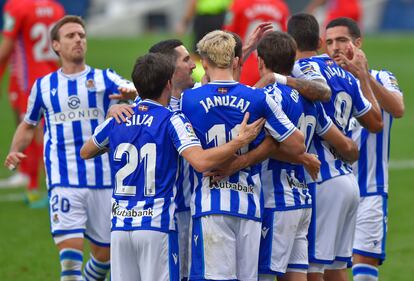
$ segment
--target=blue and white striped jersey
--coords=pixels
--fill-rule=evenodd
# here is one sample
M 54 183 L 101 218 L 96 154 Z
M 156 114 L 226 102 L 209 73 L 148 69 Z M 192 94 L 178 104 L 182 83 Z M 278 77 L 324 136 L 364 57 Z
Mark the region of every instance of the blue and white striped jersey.
M 175 230 L 174 215 L 175 207 L 174 200 L 176 193 L 175 183 L 177 175 L 179 154 L 186 149 L 193 146 L 200 146 L 200 142 L 196 136 L 190 123 L 184 115 L 173 112 L 154 101 L 146 99 L 142 101 L 135 107 L 133 116 L 124 123 L 118 125 L 113 119 L 109 119 L 97 128 L 94 134 L 95 144 L 99 147 L 109 147 L 111 164 L 113 169 L 112 176 L 115 185 L 113 194 L 112 217 L 112 230 L 122 230 L 151 229 L 166 232 L 170 230 Z
M 283 141 L 294 132 L 295 128 L 283 112 L 280 106 L 269 96 L 265 94 L 263 89 L 254 89 L 233 81 L 215 81 L 195 89 L 185 91 L 181 100 L 182 112 L 189 118 L 202 145 L 205 149 L 221 145 L 229 141 L 238 133 L 239 127 L 245 113 L 250 112 L 250 123 L 262 117 L 267 119 L 265 127 L 276 140 Z M 260 220 L 263 201 L 260 178 L 260 165 L 255 165 L 239 172 L 215 184 L 210 183 L 210 179 L 198 174 L 199 182 L 193 194 L 191 208 L 194 217 L 212 214 L 223 214 L 241 217 L 254 220 Z M 244 153 L 256 147 L 263 141 L 265 134 L 264 129 L 256 139 L 247 147 L 242 148 L 240 152 Z
M 332 92 L 331 101 L 322 103 L 326 113 L 332 120 L 335 125 L 346 135 L 348 131 L 350 120 L 352 116 L 357 118 L 367 113 L 371 108 L 371 104 L 363 95 L 360 88 L 358 80 L 350 73 L 341 68 L 326 54 L 303 59 L 296 61 L 292 74 L 296 77 L 311 80 L 323 80 L 327 82 Z M 334 177 L 351 173 L 352 170 L 349 164 L 342 160 L 333 147 L 316 134 L 309 151 L 318 155 L 321 165 L 319 176 L 316 182 L 322 182 Z
M 177 193 L 175 201 L 176 205 L 176 212 L 189 211 L 190 209 L 191 196 L 197 183 L 198 183 L 198 179 L 192 166 L 184 158 L 180 156 L 178 164 L 178 174 L 176 184 L 177 189 Z M 169 109 L 175 112 L 180 112 L 180 99 L 172 96 L 169 105 Z
M 265 208 L 270 208 L 279 211 L 311 207 L 311 197 L 306 182 L 306 172 L 303 166 L 279 161 L 271 159 L 267 159 L 262 164 L 261 176 L 264 196 L 264 204 Z M 277 103 L 281 104 L 283 110 L 294 125 L 304 134 L 306 147 L 308 149 L 312 140 L 314 133 L 322 136 L 333 124 L 331 120 L 324 111 L 322 105 L 318 102 L 314 103 L 304 98 L 295 90 L 285 85 L 273 84 L 265 87 L 266 93 L 270 95 Z
M 61 69 L 37 80 L 33 86 L 30 94 L 27 111 L 24 121 L 36 126 L 43 114 L 45 118 L 44 149 L 44 159 L 47 178 L 47 185 L 49 189 L 56 186 L 82 188 L 112 188 L 108 155 L 103 155 L 94 159 L 84 160 L 80 157 L 80 150 L 83 144 L 93 133 L 98 124 L 104 121 L 107 110 L 112 103 L 108 96 L 118 92 L 118 86 L 133 87 L 132 83 L 122 78 L 111 70 L 105 70 L 95 69 L 88 66 L 80 73 L 69 75 L 64 74 Z
M 360 196 L 379 195 L 388 194 L 388 167 L 390 144 L 390 135 L 393 118 L 388 112 L 382 110 L 383 130 L 377 134 L 371 133 L 360 125 L 356 119 L 352 120 L 349 136 L 358 144 L 359 150 L 359 160 L 353 164 L 352 168 L 354 173 L 357 178 L 360 189 Z M 398 86 L 397 80 L 393 74 L 384 70 L 371 70 L 370 73 L 382 85 L 389 90 L 403 95 Z

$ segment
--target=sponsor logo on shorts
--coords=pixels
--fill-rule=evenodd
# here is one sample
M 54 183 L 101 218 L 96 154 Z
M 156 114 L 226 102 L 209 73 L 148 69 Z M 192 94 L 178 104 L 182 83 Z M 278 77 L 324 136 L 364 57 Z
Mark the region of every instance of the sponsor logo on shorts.
M 239 183 L 232 183 L 227 181 L 225 182 L 221 181 L 223 182 L 213 183 L 211 183 L 209 187 L 211 189 L 231 189 L 239 192 L 243 192 L 251 194 L 255 193 L 254 192 L 254 186 L 252 185 L 243 185 Z
M 263 227 L 261 231 L 262 233 L 263 238 L 266 238 L 267 234 L 269 230 L 269 228 L 265 227 Z
M 178 257 L 177 253 L 172 253 L 173 259 L 175 264 L 177 265 L 178 259 Z
M 135 218 L 138 217 L 143 217 L 145 216 L 150 217 L 154 216 L 153 209 L 151 208 L 146 209 L 142 210 L 138 210 L 132 209 L 129 210 L 121 207 L 117 202 L 114 202 L 112 205 L 112 215 L 114 216 L 127 217 Z

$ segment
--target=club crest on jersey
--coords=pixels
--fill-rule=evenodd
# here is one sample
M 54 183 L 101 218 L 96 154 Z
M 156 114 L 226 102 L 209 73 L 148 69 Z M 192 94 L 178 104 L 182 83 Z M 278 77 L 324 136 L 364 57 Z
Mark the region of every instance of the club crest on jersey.
M 96 91 L 96 87 L 95 82 L 93 79 L 90 79 L 86 80 L 85 84 L 88 91 Z
M 52 218 L 53 223 L 57 224 L 58 222 L 59 224 L 59 219 L 58 214 L 54 214 L 53 219 Z
M 218 88 L 217 91 L 221 94 L 227 94 L 228 93 L 228 89 L 226 88 L 220 87 L 222 88 Z
M 139 111 L 143 111 L 144 112 L 148 111 L 148 106 L 143 105 L 139 105 L 138 108 Z
M 332 66 L 334 63 L 334 61 L 332 60 L 328 60 L 325 62 L 328 66 Z
M 80 100 L 77 96 L 71 95 L 73 96 L 69 96 L 68 100 L 68 104 L 69 108 L 74 109 L 75 109 L 79 108 L 80 104 Z

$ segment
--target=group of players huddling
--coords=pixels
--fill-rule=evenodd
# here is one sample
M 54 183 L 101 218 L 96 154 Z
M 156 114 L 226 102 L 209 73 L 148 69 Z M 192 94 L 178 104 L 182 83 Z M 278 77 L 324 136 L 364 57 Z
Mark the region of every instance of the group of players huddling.
M 384 259 L 387 207 L 389 138 L 392 116 L 401 117 L 404 110 L 403 100 L 395 78 L 390 72 L 370 70 L 361 47 L 361 35 L 356 22 L 346 18 L 335 19 L 326 26 L 325 39 L 328 54 L 317 55 L 321 42 L 318 23 L 312 15 L 298 13 L 289 19 L 287 33 L 270 30 L 270 24 L 258 25 L 248 46 L 243 46 L 238 35 L 223 31 L 211 31 L 196 45 L 205 73 L 202 84 L 194 86 L 191 74 L 195 66 L 180 40 L 164 40 L 152 46 L 149 53 L 137 59 L 132 72 L 133 85 L 110 70 L 95 69 L 85 64 L 86 36 L 82 19 L 69 15 L 58 21 L 52 30 L 52 46 L 63 64 L 59 70 L 37 80 L 32 89 L 25 118 L 16 131 L 5 165 L 14 169 L 24 156 L 21 152 L 30 143 L 34 129 L 43 115 L 45 120 L 44 156 L 50 199 L 50 218 L 52 234 L 60 252 L 61 280 L 104 280 L 110 267 L 112 281 L 147 280 L 240 280 L 346 280 L 352 256 L 354 280 L 378 281 L 378 266 Z M 244 59 L 257 48 L 260 79 L 253 88 L 238 82 Z M 84 236 L 91 241 L 91 256 L 82 273 Z M 115 104 L 117 98 L 136 97 L 134 105 Z

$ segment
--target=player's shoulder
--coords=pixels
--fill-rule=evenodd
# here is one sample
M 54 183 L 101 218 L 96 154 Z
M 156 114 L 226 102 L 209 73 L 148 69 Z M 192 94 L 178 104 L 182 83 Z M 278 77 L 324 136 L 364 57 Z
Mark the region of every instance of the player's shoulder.
M 372 69 L 371 68 L 370 73 L 378 82 L 384 86 L 386 86 L 389 90 L 396 91 L 401 93 L 401 91 L 399 87 L 398 81 L 395 75 L 391 72 L 386 69 L 376 70 Z
M 282 101 L 287 99 L 289 101 L 292 93 L 295 94 L 295 90 L 289 86 L 276 83 L 272 84 L 270 84 L 264 87 L 264 93 L 269 96 L 273 98 L 276 102 L 282 102 Z M 295 98 L 296 102 L 299 100 Z M 300 95 L 297 93 L 296 91 L 297 95 Z
M 381 77 L 379 78 L 388 77 L 393 77 L 391 78 L 396 79 L 395 74 L 390 71 L 386 69 L 382 69 L 378 70 L 374 69 L 371 69 L 370 72 L 371 75 L 375 77 Z
M 50 84 L 50 80 L 51 82 L 52 77 L 57 77 L 59 70 L 56 70 L 38 78 L 35 80 L 34 85 L 35 85 L 39 84 L 42 88 L 47 85 L 48 87 Z
M 256 100 L 261 102 L 262 100 L 266 99 L 266 89 L 264 88 L 258 88 L 243 84 L 239 83 L 236 87 L 235 89 L 235 93 L 240 96 L 247 100 L 254 101 Z
M 6 12 L 23 12 L 28 9 L 24 9 L 23 7 L 30 3 L 26 0 L 9 0 L 11 1 L 6 1 L 5 6 L 4 4 L 3 11 Z

